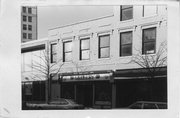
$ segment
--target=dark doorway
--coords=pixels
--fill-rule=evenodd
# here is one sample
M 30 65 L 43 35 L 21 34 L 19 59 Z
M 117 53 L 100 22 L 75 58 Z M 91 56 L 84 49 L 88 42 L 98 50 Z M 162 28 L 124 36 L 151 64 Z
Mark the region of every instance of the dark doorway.
M 77 97 L 77 102 L 80 104 L 82 104 L 86 107 L 92 107 L 93 103 L 93 90 L 92 85 L 77 85 L 77 95 L 76 99 Z

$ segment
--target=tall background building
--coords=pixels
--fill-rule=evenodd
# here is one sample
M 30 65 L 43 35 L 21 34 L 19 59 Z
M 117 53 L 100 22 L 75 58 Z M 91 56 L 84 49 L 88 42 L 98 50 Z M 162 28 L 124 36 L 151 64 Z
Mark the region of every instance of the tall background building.
M 22 6 L 21 11 L 21 41 L 22 43 L 34 40 L 37 40 L 37 7 L 31 6 Z

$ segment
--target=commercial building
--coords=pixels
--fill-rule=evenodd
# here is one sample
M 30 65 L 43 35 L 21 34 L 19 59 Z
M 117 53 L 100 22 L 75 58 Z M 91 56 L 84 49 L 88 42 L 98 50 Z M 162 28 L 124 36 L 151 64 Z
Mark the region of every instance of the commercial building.
M 21 41 L 22 43 L 34 40 L 37 40 L 37 7 L 33 6 L 22 6 L 21 9 Z
M 162 44 L 167 41 L 167 7 L 162 5 L 147 6 L 141 5 L 130 6 L 125 5 L 121 6 L 114 6 L 114 14 L 95 19 L 91 19 L 87 21 L 83 21 L 55 28 L 49 30 L 47 44 L 45 48 L 49 51 L 50 61 L 51 65 L 56 64 L 53 69 L 56 70 L 61 70 L 56 73 L 51 73 L 51 75 L 58 74 L 55 76 L 51 77 L 49 91 L 50 100 L 54 100 L 60 98 L 64 98 L 73 99 L 79 103 L 88 107 L 101 108 L 118 108 L 127 106 L 132 103 L 139 100 L 163 101 L 167 102 L 167 69 L 166 54 L 161 52 L 159 56 L 157 56 L 162 49 Z M 151 60 L 146 60 L 145 68 L 136 62 L 138 61 L 131 61 L 135 58 L 138 58 L 140 64 L 141 62 L 140 58 L 147 59 Z M 155 66 L 152 65 L 154 61 L 150 59 L 156 59 L 156 57 L 164 59 L 162 62 L 157 62 Z M 22 50 L 25 49 L 23 46 Z M 163 47 L 163 49 L 167 47 Z

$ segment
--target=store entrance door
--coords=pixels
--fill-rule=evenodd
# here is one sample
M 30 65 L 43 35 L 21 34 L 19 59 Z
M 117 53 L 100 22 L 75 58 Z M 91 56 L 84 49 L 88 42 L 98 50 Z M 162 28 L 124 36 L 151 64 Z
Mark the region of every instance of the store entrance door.
M 93 90 L 92 85 L 77 85 L 77 95 L 76 99 L 77 97 L 77 102 L 80 104 L 82 104 L 86 107 L 92 107 L 93 105 Z

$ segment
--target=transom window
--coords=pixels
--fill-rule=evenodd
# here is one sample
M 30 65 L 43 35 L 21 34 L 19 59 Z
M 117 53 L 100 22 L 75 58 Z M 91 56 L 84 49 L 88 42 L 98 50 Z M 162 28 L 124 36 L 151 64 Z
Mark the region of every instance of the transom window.
M 80 60 L 88 60 L 90 57 L 90 38 L 83 38 L 85 39 L 80 39 Z
M 154 26 L 153 28 L 143 29 L 143 39 L 142 50 L 142 54 L 150 54 L 155 53 L 156 38 L 156 29 Z
M 108 58 L 110 55 L 110 35 L 108 34 L 109 35 L 105 35 L 99 36 L 99 58 Z
M 121 11 L 120 17 L 121 22 L 122 21 L 132 19 L 133 17 L 133 6 L 131 5 L 122 5 L 120 8 L 120 13 Z
M 64 42 L 63 45 L 63 60 L 64 62 L 68 62 L 72 60 L 72 41 L 66 41 L 68 42 Z
M 132 31 L 128 31 L 130 32 L 124 32 L 120 33 L 120 56 L 128 56 L 132 55 Z
M 55 63 L 57 60 L 57 45 L 58 44 L 54 43 L 52 44 L 51 45 L 51 63 Z

